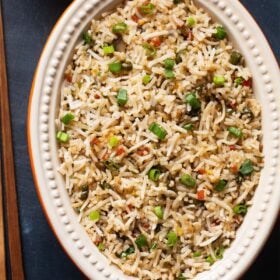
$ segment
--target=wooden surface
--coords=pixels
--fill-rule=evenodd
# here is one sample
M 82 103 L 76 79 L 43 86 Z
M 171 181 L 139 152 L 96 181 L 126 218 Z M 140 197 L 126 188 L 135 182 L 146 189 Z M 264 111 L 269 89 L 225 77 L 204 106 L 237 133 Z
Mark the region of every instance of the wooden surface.
M 9 255 L 11 276 L 13 280 L 19 280 L 24 279 L 22 256 L 19 223 L 18 217 L 17 194 L 16 189 L 14 167 L 13 154 L 12 139 L 9 106 L 8 87 L 7 82 L 6 67 L 5 54 L 3 30 L 2 12 L 1 3 L 0 4 L 0 100 L 1 122 L 1 135 L 2 145 L 1 149 L 2 153 L 3 176 L 2 184 L 4 188 L 3 192 L 5 199 L 5 212 L 8 242 Z M 1 248 L 5 247 L 0 243 Z M 2 275 L 0 272 L 0 277 L 2 280 Z
M 61 248 L 53 234 L 43 214 L 36 194 L 29 164 L 26 141 L 26 119 L 28 98 L 34 71 L 44 44 L 51 29 L 59 16 L 72 0 L 2 0 L 6 45 L 6 54 L 8 71 L 10 104 L 14 142 L 14 155 L 19 204 L 22 241 L 26 280 L 76 280 L 85 279 Z M 279 20 L 280 16 L 279 11 L 280 0 L 241 0 L 247 7 L 249 11 L 257 20 L 271 44 L 279 60 L 280 58 L 279 35 Z M 280 223 L 277 223 L 264 248 L 252 266 L 242 278 L 242 280 L 249 280 L 280 279 L 275 276 L 279 269 Z M 9 279 L 10 275 L 8 270 Z

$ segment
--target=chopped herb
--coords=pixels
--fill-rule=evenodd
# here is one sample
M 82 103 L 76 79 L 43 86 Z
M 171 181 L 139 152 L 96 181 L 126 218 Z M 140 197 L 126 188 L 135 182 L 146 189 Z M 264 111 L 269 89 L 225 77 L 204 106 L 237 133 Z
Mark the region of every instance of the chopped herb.
M 174 74 L 173 70 L 169 69 L 165 69 L 165 77 L 169 79 L 171 79 L 175 77 L 175 72 Z
M 224 250 L 225 250 L 223 246 L 216 248 L 214 253 L 216 258 L 218 259 L 222 259 L 223 257 Z
M 135 241 L 135 243 L 139 249 L 143 249 L 141 248 L 144 247 L 148 245 L 147 239 L 145 235 L 142 234 L 141 233 Z
M 167 132 L 163 127 L 162 127 L 158 124 L 154 122 L 155 123 L 153 123 L 149 126 L 149 130 L 154 134 L 161 140 L 164 140 L 165 136 L 166 138 Z
M 120 141 L 118 137 L 114 136 L 113 136 L 109 138 L 108 144 L 110 148 L 114 148 L 114 147 L 118 146 L 118 145 Z
M 68 124 L 73 120 L 74 120 L 75 117 L 74 116 L 72 113 L 68 113 L 64 115 L 61 119 L 62 122 L 67 125 Z
M 64 143 L 68 142 L 70 138 L 70 137 L 67 133 L 60 131 L 58 133 L 57 131 L 56 137 L 59 142 Z
M 196 181 L 193 177 L 188 174 L 184 174 L 180 177 L 180 181 L 184 186 L 192 188 L 193 187 L 196 185 Z
M 175 4 L 177 4 L 181 3 L 182 0 L 173 0 L 174 5 Z
M 239 214 L 243 216 L 245 216 L 247 212 L 247 206 L 243 204 L 239 204 L 233 207 L 233 211 L 235 214 Z
M 148 173 L 148 178 L 151 180 L 156 182 L 157 180 L 158 182 L 161 172 L 159 169 L 155 168 L 151 168 Z
M 197 98 L 195 93 L 193 92 L 192 92 L 188 94 L 185 99 L 185 102 L 191 106 L 193 110 L 199 110 L 201 107 L 201 103 L 199 99 Z
M 128 99 L 127 90 L 125 89 L 119 89 L 117 96 L 117 102 L 120 106 L 124 106 L 127 103 Z
M 226 81 L 225 77 L 221 75 L 215 75 L 213 78 L 213 83 L 217 86 L 224 86 L 224 85 Z
M 148 43 L 143 43 L 143 45 L 142 45 L 145 50 L 146 50 L 146 54 L 148 58 L 152 58 L 155 57 L 156 53 L 157 52 L 155 47 L 152 45 Z
M 100 219 L 100 215 L 99 211 L 91 211 L 89 214 L 89 219 L 93 221 L 98 221 Z
M 189 17 L 186 22 L 188 27 L 193 27 L 195 25 L 196 21 L 193 17 Z
M 220 26 L 216 28 L 216 31 L 213 35 L 214 38 L 218 40 L 222 40 L 226 38 L 227 37 L 227 33 L 224 28 L 225 27 Z
M 171 79 L 175 77 L 175 72 L 174 74 L 173 70 L 169 69 L 165 69 L 165 77 L 169 79 Z
M 193 124 L 186 124 L 182 127 L 186 130 L 189 131 L 193 130 L 194 126 Z
M 119 172 L 120 166 L 119 164 L 114 162 L 111 160 L 107 160 L 103 162 L 104 165 L 106 169 L 110 170 L 113 174 L 113 175 Z
M 146 4 L 148 5 L 144 5 L 140 6 L 139 10 L 141 14 L 146 15 L 152 15 L 154 12 L 155 5 L 151 3 Z
M 159 219 L 162 219 L 164 214 L 163 210 L 161 206 L 158 206 L 154 207 L 154 212 Z
M 120 73 L 122 69 L 122 65 L 121 62 L 112 62 L 114 63 L 110 63 L 109 66 L 109 70 L 111 73 L 116 74 Z
M 89 188 L 86 184 L 85 186 L 83 186 L 79 189 L 81 189 L 81 192 L 80 199 L 83 200 L 83 201 L 87 199 L 89 194 Z
M 130 247 L 124 251 L 118 256 L 123 259 L 132 254 L 135 253 L 135 248 L 131 246 L 132 247 Z
M 241 77 L 237 77 L 236 79 L 235 77 L 234 84 L 236 86 L 242 85 L 242 84 L 244 81 L 245 80 Z
M 157 248 L 158 244 L 155 242 L 153 243 L 152 244 L 150 248 L 150 250 L 153 250 Z
M 193 253 L 193 257 L 200 257 L 201 256 L 201 252 L 199 251 L 197 251 Z
M 115 50 L 113 45 L 107 45 L 109 46 L 104 46 L 103 49 L 104 54 L 106 55 L 113 54 Z
M 110 184 L 105 181 L 99 184 L 100 186 L 103 190 L 106 189 L 111 189 L 112 187 Z
M 101 242 L 101 243 L 98 244 L 98 248 L 100 251 L 104 251 L 105 249 L 105 244 Z
M 167 235 L 167 244 L 170 248 L 171 247 L 175 246 L 178 240 L 177 234 L 173 231 L 170 231 Z
M 215 185 L 214 190 L 220 192 L 224 190 L 226 186 L 228 181 L 223 179 L 220 179 L 222 180 L 218 180 L 220 181 Z
M 174 68 L 175 64 L 175 60 L 171 59 L 172 58 L 168 58 L 163 61 L 164 65 L 165 68 L 168 69 L 172 70 Z
M 84 32 L 82 35 L 83 40 L 85 44 L 89 44 L 93 42 L 91 35 L 87 32 Z
M 251 160 L 247 159 L 242 163 L 241 167 L 240 165 L 239 173 L 242 174 L 244 176 L 249 175 L 254 171 L 253 164 Z
M 145 75 L 144 77 L 143 75 L 142 82 L 145 86 L 146 85 L 151 81 L 151 76 L 149 75 Z
M 214 264 L 215 261 L 214 258 L 210 255 L 206 257 L 206 263 L 207 261 L 210 265 Z
M 229 62 L 234 65 L 238 65 L 240 62 L 242 58 L 242 56 L 239 52 L 233 51 L 231 54 Z
M 180 273 L 180 274 L 177 278 L 176 276 L 176 280 L 186 280 L 187 278 L 182 275 L 184 274 Z
M 231 134 L 238 138 L 241 138 L 243 136 L 243 132 L 239 129 L 235 127 L 229 127 L 228 130 Z
M 184 60 L 182 60 L 181 52 L 178 52 L 176 55 L 175 61 L 177 65 L 178 64 L 180 63 Z
M 118 23 L 114 25 L 113 25 L 112 29 L 113 33 L 117 33 L 118 34 L 126 32 L 128 28 L 127 24 L 123 22 L 119 22 L 121 23 Z

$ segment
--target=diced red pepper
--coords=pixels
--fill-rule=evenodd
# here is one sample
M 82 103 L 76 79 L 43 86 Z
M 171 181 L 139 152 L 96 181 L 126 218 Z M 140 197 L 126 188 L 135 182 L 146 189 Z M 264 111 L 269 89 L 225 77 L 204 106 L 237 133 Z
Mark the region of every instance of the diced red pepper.
M 204 190 L 201 190 L 197 191 L 197 199 L 200 200 L 204 200 L 205 199 L 205 195 Z
M 119 146 L 116 150 L 116 154 L 117 156 L 122 155 L 125 151 L 124 147 L 123 146 Z
M 94 97 L 96 99 L 100 99 L 100 96 L 97 94 L 95 94 Z
M 238 166 L 235 164 L 234 163 L 231 167 L 231 169 L 233 173 L 237 173 L 238 171 Z
M 202 175 L 206 173 L 205 169 L 200 169 L 199 168 L 198 173 Z
M 72 82 L 72 75 L 70 73 L 66 73 L 65 76 L 66 81 L 70 83 Z
M 236 150 L 236 146 L 234 145 L 229 145 L 229 149 L 232 150 Z
M 92 139 L 90 143 L 92 144 L 90 145 L 95 145 L 99 144 L 99 139 L 95 137 L 95 138 Z
M 160 37 L 158 36 L 153 38 L 152 38 L 150 42 L 153 46 L 158 47 L 156 48 L 160 47 L 160 46 L 162 42 Z
M 244 81 L 242 85 L 247 87 L 252 88 L 252 78 L 248 78 L 250 79 Z
M 131 19 L 135 22 L 137 23 L 139 20 L 139 19 L 136 14 L 135 14 L 131 16 Z

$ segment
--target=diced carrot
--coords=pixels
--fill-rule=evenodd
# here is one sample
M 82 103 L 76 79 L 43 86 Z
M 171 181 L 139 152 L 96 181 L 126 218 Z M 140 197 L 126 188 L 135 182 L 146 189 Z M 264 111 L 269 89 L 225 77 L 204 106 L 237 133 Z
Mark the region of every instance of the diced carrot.
M 100 99 L 100 96 L 97 94 L 95 94 L 94 97 L 96 99 Z
M 65 76 L 66 81 L 70 83 L 72 82 L 72 75 L 70 73 L 66 73 Z
M 247 87 L 252 88 L 252 78 L 248 78 L 250 79 L 244 81 L 242 85 Z
M 116 150 L 116 154 L 117 156 L 122 155 L 125 151 L 124 147 L 123 146 L 119 146 Z
M 235 164 L 234 163 L 231 167 L 231 169 L 233 173 L 237 173 L 238 171 L 238 166 Z
M 90 145 L 95 145 L 99 144 L 99 139 L 95 137 L 95 138 L 92 139 L 90 143 L 92 144 Z
M 198 191 L 197 192 L 197 199 L 200 200 L 204 200 L 205 199 L 204 194 L 205 196 L 204 190 L 200 190 Z
M 234 145 L 229 145 L 229 149 L 232 150 L 236 150 L 236 146 Z
M 139 19 L 136 14 L 135 14 L 131 16 L 131 19 L 135 22 L 137 23 L 139 20 Z
M 160 47 L 161 43 L 162 43 L 161 38 L 157 36 L 157 37 L 152 38 L 150 42 L 151 42 L 152 45 L 156 47 Z
M 199 168 L 198 173 L 202 175 L 206 173 L 205 169 L 200 169 Z

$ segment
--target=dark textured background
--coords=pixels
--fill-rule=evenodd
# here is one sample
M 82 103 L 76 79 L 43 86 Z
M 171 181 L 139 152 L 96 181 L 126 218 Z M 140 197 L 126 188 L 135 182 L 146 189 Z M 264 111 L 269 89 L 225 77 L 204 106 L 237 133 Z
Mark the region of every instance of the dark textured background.
M 3 4 L 4 22 L 5 33 L 11 108 L 17 183 L 20 211 L 21 232 L 26 279 L 47 280 L 51 279 L 60 280 L 82 279 L 82 275 L 65 254 L 56 240 L 43 214 L 36 195 L 28 158 L 26 139 L 26 117 L 29 92 L 33 75 L 41 50 L 52 27 L 62 12 L 71 1 L 63 0 L 2 0 Z M 279 22 L 280 14 L 280 0 L 243 0 L 242 2 L 258 22 L 269 40 L 275 54 L 279 62 L 280 54 L 279 40 L 280 28 Z M 279 220 L 266 245 L 250 270 L 242 278 L 246 280 L 261 280 L 266 279 L 268 275 L 273 275 L 272 279 L 280 279 L 279 272 L 279 249 L 280 225 Z

